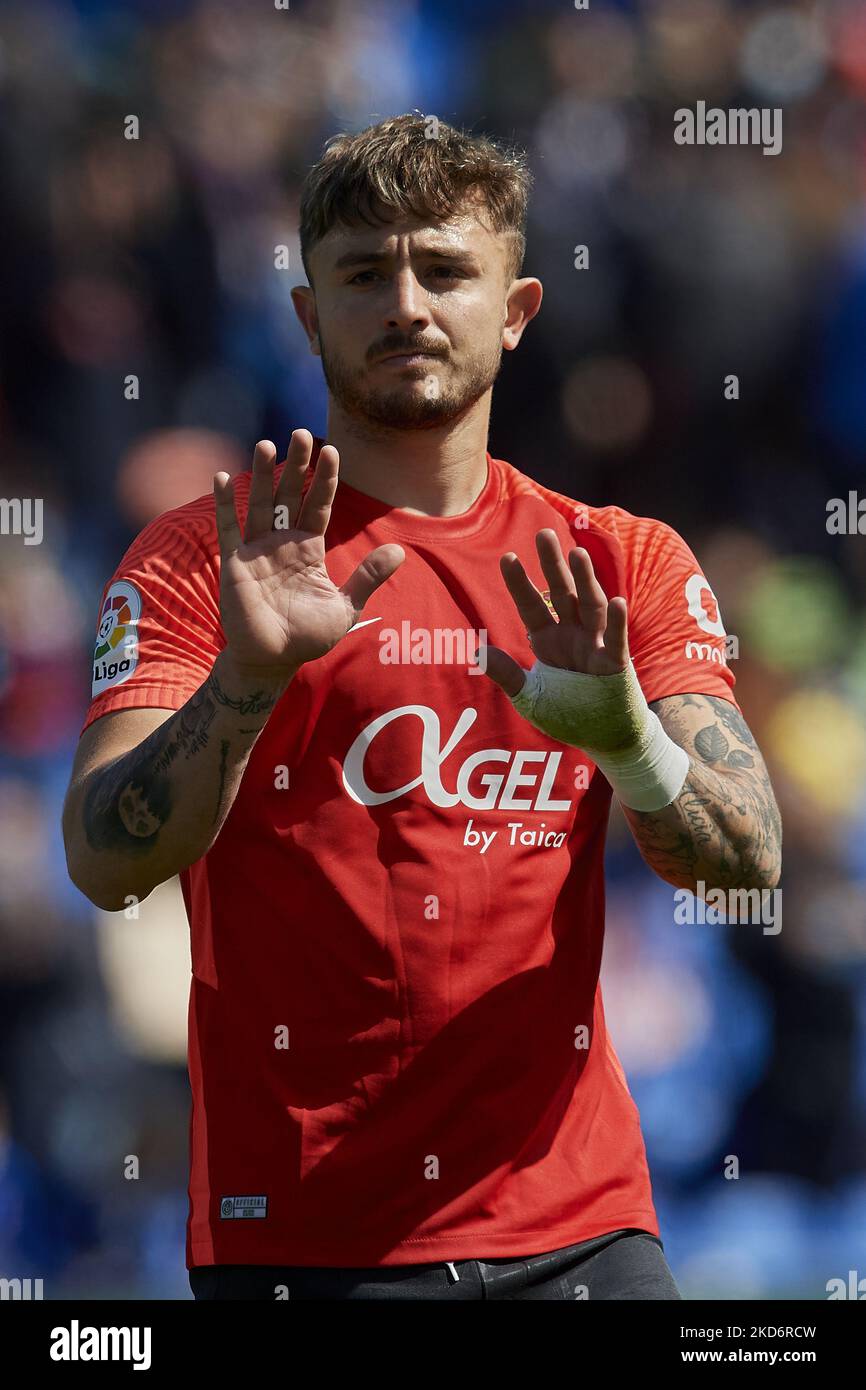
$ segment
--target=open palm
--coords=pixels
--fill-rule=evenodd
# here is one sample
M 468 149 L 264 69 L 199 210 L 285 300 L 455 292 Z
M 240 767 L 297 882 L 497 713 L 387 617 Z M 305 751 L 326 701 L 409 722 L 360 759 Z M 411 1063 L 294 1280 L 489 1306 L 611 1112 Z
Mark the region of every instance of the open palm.
M 322 446 L 307 494 L 301 499 L 314 441 L 308 430 L 295 430 L 276 492 L 273 485 L 276 448 L 269 440 L 256 445 L 245 532 L 241 537 L 231 481 L 227 474 L 215 475 L 214 490 L 221 559 L 220 612 L 228 648 L 238 665 L 291 670 L 330 651 L 357 620 L 368 598 L 398 567 L 406 556 L 398 544 L 384 544 L 372 550 L 341 586 L 334 585 L 325 566 L 325 534 L 338 481 L 339 455 L 334 446 Z
M 558 622 L 514 553 L 505 554 L 499 562 L 503 577 L 523 623 L 536 659 L 552 666 L 593 675 L 611 675 L 624 670 L 629 661 L 626 600 L 620 597 L 608 599 L 596 578 L 588 551 L 580 547 L 570 551 L 567 564 L 556 532 L 546 528 L 536 534 L 536 547 Z M 487 647 L 487 674 L 512 697 L 521 691 L 527 674 L 517 661 L 499 648 Z

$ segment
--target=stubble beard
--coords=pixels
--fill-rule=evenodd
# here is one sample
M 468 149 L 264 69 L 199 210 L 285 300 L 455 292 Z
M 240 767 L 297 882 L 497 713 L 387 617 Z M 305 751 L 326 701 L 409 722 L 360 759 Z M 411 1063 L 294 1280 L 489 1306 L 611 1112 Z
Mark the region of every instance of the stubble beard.
M 421 430 L 438 428 L 455 420 L 468 411 L 493 385 L 501 367 L 502 345 L 497 351 L 474 360 L 465 376 L 456 382 L 441 386 L 439 373 L 434 364 L 424 378 L 405 378 L 391 386 L 371 387 L 366 369 L 351 370 L 325 348 L 320 336 L 319 343 L 324 376 L 333 399 L 344 412 L 371 424 L 398 430 Z M 419 381 L 424 382 L 435 380 L 436 393 L 419 389 Z

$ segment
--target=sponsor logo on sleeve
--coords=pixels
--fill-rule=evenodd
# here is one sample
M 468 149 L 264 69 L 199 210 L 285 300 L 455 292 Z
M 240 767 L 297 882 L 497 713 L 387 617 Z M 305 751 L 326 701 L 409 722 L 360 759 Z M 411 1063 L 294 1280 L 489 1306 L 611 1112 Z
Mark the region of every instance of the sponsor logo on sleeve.
M 729 660 L 739 658 L 738 638 L 735 634 L 726 634 L 717 598 L 703 574 L 697 573 L 690 576 L 685 585 L 685 594 L 689 614 L 701 630 L 717 640 L 709 641 L 685 640 L 684 652 L 685 658 L 727 667 Z
M 103 603 L 95 643 L 93 663 L 92 697 L 127 680 L 136 668 L 138 657 L 138 624 L 142 609 L 141 596 L 135 586 L 127 581 L 115 581 L 110 586 Z
M 689 613 L 702 630 L 713 635 L 722 637 L 726 636 L 717 599 L 706 579 L 702 574 L 697 573 L 690 576 L 685 585 L 685 594 Z M 709 598 L 709 607 L 715 611 L 715 618 L 709 612 L 705 596 Z

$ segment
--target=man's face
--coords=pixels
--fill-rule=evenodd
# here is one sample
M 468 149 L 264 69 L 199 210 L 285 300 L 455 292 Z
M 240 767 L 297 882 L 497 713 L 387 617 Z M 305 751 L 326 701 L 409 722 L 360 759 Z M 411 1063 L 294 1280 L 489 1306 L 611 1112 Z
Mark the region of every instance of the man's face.
M 391 428 L 413 430 L 439 427 L 460 416 L 490 389 L 500 368 L 510 283 L 507 277 L 509 240 L 488 230 L 475 214 L 468 212 L 447 221 L 421 223 L 414 219 L 378 227 L 336 228 L 314 247 L 310 257 L 315 292 L 307 291 L 307 327 L 314 350 L 321 355 L 325 378 L 334 401 L 347 413 Z

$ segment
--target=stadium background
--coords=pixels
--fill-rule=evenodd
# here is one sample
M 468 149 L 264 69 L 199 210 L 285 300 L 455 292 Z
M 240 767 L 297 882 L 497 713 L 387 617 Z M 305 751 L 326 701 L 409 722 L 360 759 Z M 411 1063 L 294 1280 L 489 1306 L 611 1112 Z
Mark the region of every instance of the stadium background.
M 129 541 L 152 515 L 209 490 L 213 472 L 246 468 L 259 436 L 285 444 L 294 426 L 325 432 L 324 383 L 291 308 L 289 286 L 303 281 L 296 237 L 299 181 L 329 135 L 413 108 L 526 146 L 536 178 L 525 270 L 543 279 L 545 302 L 494 391 L 491 452 L 570 496 L 668 520 L 698 553 L 739 646 L 737 695 L 770 765 L 785 821 L 783 930 L 675 925 L 672 892 L 645 868 L 619 818 L 611 824 L 604 985 L 608 1020 L 642 1116 L 666 1250 L 685 1296 L 824 1298 L 827 1279 L 866 1272 L 866 899 L 866 537 L 827 534 L 826 502 L 864 484 L 866 420 L 866 13 L 858 3 L 766 4 L 677 0 L 573 8 L 540 0 L 318 0 L 278 12 L 270 2 L 22 3 L 0 4 L 0 495 L 45 498 L 45 540 L 37 547 L 4 535 L 0 554 L 0 1275 L 44 1278 L 46 1296 L 190 1297 L 183 1266 L 188 1107 L 185 1066 L 186 926 L 173 885 L 152 896 L 137 923 L 98 914 L 66 879 L 59 825 L 61 802 L 85 706 L 99 592 Z M 674 145 L 673 110 L 697 102 L 784 108 L 784 152 Z M 140 116 L 141 140 L 122 139 L 123 117 Z M 590 270 L 574 269 L 574 246 L 590 246 Z M 289 245 L 291 270 L 274 269 L 276 244 Z M 723 398 L 726 374 L 740 376 L 740 400 Z M 140 400 L 123 398 L 127 373 L 140 376 Z M 124 1179 L 124 1156 L 139 1155 L 140 1180 Z M 740 1179 L 723 1178 L 725 1156 L 739 1156 Z

